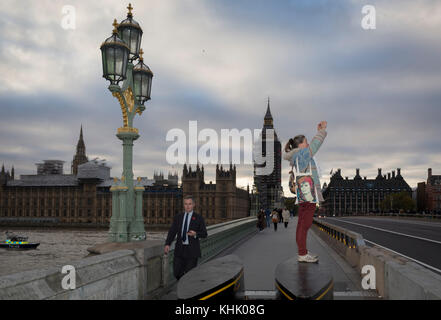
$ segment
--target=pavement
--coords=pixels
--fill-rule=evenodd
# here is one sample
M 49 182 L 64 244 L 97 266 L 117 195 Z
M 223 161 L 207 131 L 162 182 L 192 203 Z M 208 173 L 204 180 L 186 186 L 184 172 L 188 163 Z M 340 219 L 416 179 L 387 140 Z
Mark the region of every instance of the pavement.
M 255 297 L 260 296 L 269 297 L 275 289 L 274 276 L 277 265 L 297 255 L 297 246 L 295 240 L 295 234 L 297 223 L 297 217 L 292 217 L 289 221 L 287 229 L 282 222 L 278 224 L 278 230 L 274 232 L 273 225 L 256 234 L 250 239 L 224 252 L 223 254 L 235 254 L 243 260 L 245 272 L 244 273 L 244 283 L 246 295 Z M 308 251 L 319 256 L 319 264 L 324 264 L 329 268 L 334 280 L 334 299 L 355 299 L 372 298 L 372 293 L 363 291 L 361 287 L 361 278 L 356 269 L 352 267 L 310 229 L 307 238 L 307 247 Z
M 230 254 L 235 254 L 243 261 L 244 267 L 244 278 L 245 296 L 249 299 L 274 299 L 275 295 L 275 281 L 274 276 L 277 265 L 297 255 L 297 246 L 295 240 L 295 234 L 297 222 L 297 217 L 292 217 L 289 221 L 287 229 L 282 222 L 278 224 L 278 230 L 274 231 L 273 226 L 255 234 L 232 247 L 223 251 L 218 257 Z M 326 264 L 332 274 L 334 282 L 334 300 L 344 300 L 377 299 L 376 293 L 366 291 L 361 288 L 361 277 L 355 268 L 351 267 L 348 263 L 331 248 L 310 229 L 307 238 L 307 248 L 310 252 L 319 256 L 319 264 Z M 173 289 L 164 299 L 174 299 Z

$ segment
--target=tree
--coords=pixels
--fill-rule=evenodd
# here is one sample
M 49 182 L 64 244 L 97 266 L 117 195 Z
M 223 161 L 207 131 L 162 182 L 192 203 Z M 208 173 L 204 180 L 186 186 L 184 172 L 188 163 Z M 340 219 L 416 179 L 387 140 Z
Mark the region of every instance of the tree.
M 407 192 L 403 191 L 401 192 L 387 195 L 384 199 L 384 200 L 380 202 L 380 207 L 382 211 L 407 211 L 414 210 L 416 206 L 415 201 L 411 198 Z

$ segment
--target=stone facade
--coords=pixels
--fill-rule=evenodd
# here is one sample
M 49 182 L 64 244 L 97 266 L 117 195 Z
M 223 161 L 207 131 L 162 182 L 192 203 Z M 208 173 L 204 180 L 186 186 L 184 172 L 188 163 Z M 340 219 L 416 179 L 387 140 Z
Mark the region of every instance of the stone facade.
M 427 213 L 441 213 L 441 175 L 432 175 L 432 170 L 430 167 L 428 170 L 428 176 L 426 182 L 422 182 L 418 183 L 417 192 L 417 202 L 418 210 L 422 212 L 423 211 Z
M 412 191 L 410 187 L 401 175 L 401 169 L 397 168 L 397 176 L 393 170 L 392 175 L 388 173 L 387 177 L 381 173 L 382 169 L 378 168 L 378 176 L 374 179 L 361 178 L 360 174 L 360 170 L 356 168 L 356 174 L 353 179 L 343 178 L 341 174 L 341 169 L 338 169 L 332 176 L 329 185 L 324 184 L 323 188 L 324 206 L 326 214 L 334 215 L 349 214 L 360 214 L 372 212 L 377 213 L 381 211 L 380 206 L 380 202 L 389 194 L 402 192 L 403 191 L 408 192 L 410 197 L 412 196 Z
M 216 182 L 214 185 L 211 181 L 207 185 L 204 180 L 204 167 L 196 166 L 196 170 L 192 170 L 191 165 L 189 168 L 184 164 L 182 179 L 183 196 L 192 195 L 195 200 L 195 211 L 201 214 L 208 224 L 213 224 L 223 222 L 234 219 L 243 218 L 250 215 L 250 201 L 249 190 L 244 190 L 240 188 L 236 187 L 236 167 L 230 164 L 230 170 L 225 170 L 222 166 L 216 165 Z
M 37 175 L 21 175 L 19 180 L 14 178 L 14 167 L 11 172 L 5 170 L 3 165 L 0 175 L 0 223 L 17 217 L 22 221 L 32 221 L 32 223 L 40 221 L 71 225 L 82 224 L 91 224 L 105 226 L 109 225 L 112 212 L 112 195 L 110 190 L 113 180 L 110 176 L 110 168 L 103 162 L 96 159 L 81 163 L 77 147 L 77 153 L 72 164 L 73 170 L 77 174 L 63 174 L 62 160 L 46 160 L 42 163 L 37 164 Z M 236 169 L 230 168 L 229 172 L 218 168 L 216 175 L 216 184 L 205 184 L 203 180 L 203 168 L 193 172 L 184 166 L 182 181 L 182 186 L 178 186 L 178 176 L 176 172 L 165 177 L 163 173 L 154 173 L 154 180 L 142 177 L 140 183 L 146 189 L 143 193 L 143 214 L 145 225 L 170 225 L 175 215 L 183 210 L 183 194 L 193 194 L 196 198 L 196 210 L 203 215 L 206 220 L 207 224 L 211 224 L 249 216 L 249 195 L 248 191 L 236 187 Z M 79 145 L 83 151 L 82 133 L 81 129 Z
M 109 224 L 112 211 L 112 196 L 110 189 L 113 180 L 110 176 L 110 168 L 101 163 L 92 161 L 78 166 L 78 175 L 59 174 L 55 175 L 21 175 L 20 179 L 14 180 L 10 179 L 0 186 L 0 218 L 4 217 L 9 218 L 13 217 L 30 218 L 51 218 L 59 223 L 66 224 L 90 224 L 105 225 Z M 143 194 L 143 216 L 146 224 L 170 224 L 174 215 L 182 209 L 182 190 L 177 184 L 173 184 L 178 176 L 170 175 L 171 181 L 142 178 L 141 183 L 146 189 Z

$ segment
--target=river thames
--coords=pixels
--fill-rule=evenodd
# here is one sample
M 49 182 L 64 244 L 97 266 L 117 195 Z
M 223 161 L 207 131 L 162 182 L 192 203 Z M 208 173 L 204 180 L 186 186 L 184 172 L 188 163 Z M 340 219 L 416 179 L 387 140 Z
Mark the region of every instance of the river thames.
M 104 229 L 78 229 L 18 228 L 14 228 L 0 227 L 0 241 L 4 241 L 6 237 L 4 233 L 8 230 L 17 235 L 27 236 L 29 242 L 39 242 L 40 244 L 37 249 L 29 250 L 0 249 L 0 276 L 30 270 L 52 267 L 60 267 L 74 261 L 88 256 L 87 248 L 107 241 L 108 230 Z M 147 231 L 147 239 L 156 240 L 165 240 L 167 234 L 166 231 Z

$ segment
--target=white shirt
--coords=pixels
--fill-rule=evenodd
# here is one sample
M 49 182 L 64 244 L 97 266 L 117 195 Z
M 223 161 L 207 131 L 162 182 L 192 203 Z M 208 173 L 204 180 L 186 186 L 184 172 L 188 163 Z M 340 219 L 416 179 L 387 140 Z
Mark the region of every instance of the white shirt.
M 193 212 L 192 210 L 191 212 L 185 213 L 184 214 L 182 226 L 181 231 L 181 237 L 182 237 L 184 230 L 184 228 L 185 216 L 188 215 L 187 220 L 187 232 L 189 231 L 189 227 Z M 187 234 L 187 240 L 182 244 L 187 245 L 189 244 L 189 237 Z

